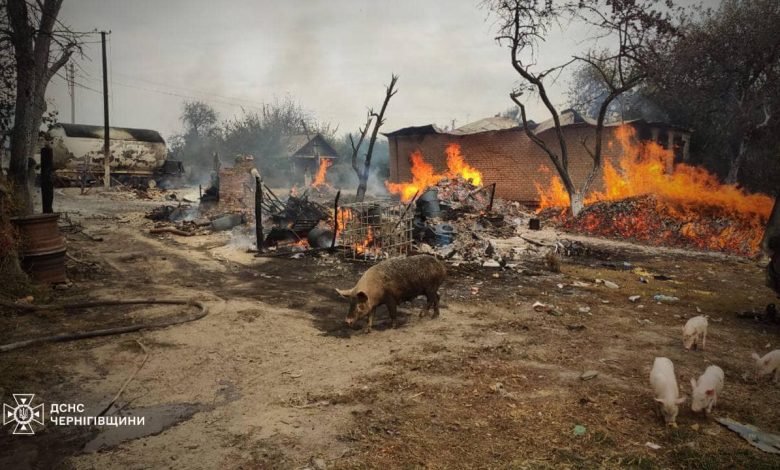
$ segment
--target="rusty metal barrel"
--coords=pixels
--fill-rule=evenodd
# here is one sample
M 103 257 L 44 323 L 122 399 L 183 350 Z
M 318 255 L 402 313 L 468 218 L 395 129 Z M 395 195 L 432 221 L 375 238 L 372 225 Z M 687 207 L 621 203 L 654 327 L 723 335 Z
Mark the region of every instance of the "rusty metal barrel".
M 65 267 L 66 248 L 64 239 L 60 233 L 57 222 L 60 214 L 53 213 L 49 214 L 38 214 L 20 217 L 14 217 L 10 219 L 20 232 L 21 246 L 22 268 L 29 274 L 34 281 L 44 283 L 60 283 L 67 282 Z

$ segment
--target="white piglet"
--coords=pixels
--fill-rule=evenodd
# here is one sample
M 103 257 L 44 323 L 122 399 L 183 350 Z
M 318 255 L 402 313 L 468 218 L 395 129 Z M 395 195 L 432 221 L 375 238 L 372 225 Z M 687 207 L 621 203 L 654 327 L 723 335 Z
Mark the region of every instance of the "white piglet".
M 704 350 L 706 341 L 708 322 L 707 317 L 703 315 L 699 315 L 688 320 L 682 329 L 683 337 L 683 343 L 686 350 L 688 350 L 695 346 Z
M 698 380 L 691 378 L 692 393 L 692 400 L 691 407 L 692 411 L 697 412 L 705 410 L 706 414 L 710 413 L 715 405 L 718 397 L 723 389 L 724 381 L 724 373 L 722 369 L 715 365 L 710 365 L 700 377 Z
M 774 373 L 774 383 L 780 383 L 780 349 L 774 350 L 761 357 L 757 353 L 753 352 L 752 357 L 756 362 L 756 374 L 758 378 Z
M 656 357 L 650 375 L 650 382 L 654 392 L 655 401 L 659 403 L 659 407 L 665 421 L 668 426 L 677 427 L 676 420 L 680 405 L 685 402 L 686 396 L 679 397 L 679 390 L 672 361 L 664 357 Z

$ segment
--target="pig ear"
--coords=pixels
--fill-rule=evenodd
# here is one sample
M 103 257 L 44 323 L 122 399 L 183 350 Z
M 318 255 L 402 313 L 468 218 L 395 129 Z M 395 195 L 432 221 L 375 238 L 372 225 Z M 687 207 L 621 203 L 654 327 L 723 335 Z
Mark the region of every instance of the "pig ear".
M 356 296 L 358 301 L 362 303 L 368 301 L 368 298 L 365 292 L 361 291 L 356 294 Z
M 759 360 L 760 358 L 760 357 L 756 352 L 752 352 L 751 357 L 755 360 Z
M 691 383 L 692 389 L 695 389 L 697 385 L 696 382 L 695 378 L 691 378 Z
M 655 401 L 659 403 L 663 404 L 665 403 L 663 399 L 658 398 L 654 398 Z
M 706 390 L 706 392 L 705 392 L 707 396 L 714 396 L 714 389 L 708 389 L 710 390 Z
M 340 289 L 336 288 L 335 290 L 343 297 L 352 297 L 353 295 L 353 289 Z
M 685 402 L 687 398 L 686 396 L 683 396 L 675 400 L 675 403 L 679 405 L 685 403 Z

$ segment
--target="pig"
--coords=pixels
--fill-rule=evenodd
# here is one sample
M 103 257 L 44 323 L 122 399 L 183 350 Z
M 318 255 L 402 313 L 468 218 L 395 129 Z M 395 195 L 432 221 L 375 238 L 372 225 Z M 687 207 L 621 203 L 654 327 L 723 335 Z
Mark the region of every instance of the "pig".
M 756 362 L 756 376 L 760 378 L 773 373 L 774 371 L 774 381 L 776 384 L 780 384 L 780 349 L 774 350 L 761 357 L 757 353 L 753 352 L 752 357 Z
M 654 392 L 655 401 L 659 403 L 659 407 L 667 426 L 677 427 L 676 418 L 679 410 L 678 406 L 685 402 L 686 396 L 678 397 L 679 390 L 672 361 L 664 357 L 656 357 L 650 375 L 650 382 Z
M 707 317 L 703 315 L 699 315 L 688 320 L 682 329 L 683 337 L 683 344 L 685 349 L 688 350 L 695 346 L 695 347 L 703 349 L 705 348 L 708 324 Z
M 695 412 L 699 412 L 703 410 L 709 415 L 716 403 L 718 396 L 722 390 L 724 383 L 724 373 L 722 369 L 715 365 L 710 365 L 700 377 L 698 380 L 691 378 L 692 396 L 691 410 Z
M 344 322 L 351 327 L 355 321 L 368 316 L 365 328 L 366 333 L 371 330 L 375 311 L 378 306 L 386 304 L 394 329 L 397 325 L 397 306 L 400 302 L 411 300 L 420 295 L 426 295 L 427 303 L 420 316 L 426 315 L 432 306 L 434 312 L 433 317 L 439 316 L 439 298 L 438 290 L 446 277 L 446 269 L 442 263 L 431 255 L 417 255 L 404 258 L 394 258 L 383 261 L 367 270 L 352 289 L 336 289 L 339 294 L 350 299 L 350 309 Z

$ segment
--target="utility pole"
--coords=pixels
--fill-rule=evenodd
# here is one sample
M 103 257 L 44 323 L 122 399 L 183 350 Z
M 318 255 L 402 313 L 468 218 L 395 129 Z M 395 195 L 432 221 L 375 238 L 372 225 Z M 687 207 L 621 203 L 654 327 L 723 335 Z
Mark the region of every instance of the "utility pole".
M 73 62 L 71 62 L 68 69 L 66 69 L 66 76 L 69 75 L 68 82 L 69 88 L 69 92 L 71 103 L 71 124 L 75 124 L 75 71 Z M 67 73 L 69 70 L 69 74 Z
M 101 30 L 102 54 L 103 88 L 104 114 L 104 189 L 109 190 L 110 188 L 110 141 L 109 118 L 109 106 L 108 87 L 107 66 L 106 43 L 106 32 Z

